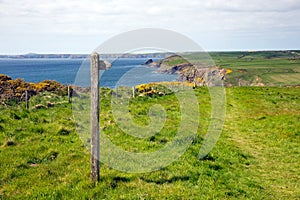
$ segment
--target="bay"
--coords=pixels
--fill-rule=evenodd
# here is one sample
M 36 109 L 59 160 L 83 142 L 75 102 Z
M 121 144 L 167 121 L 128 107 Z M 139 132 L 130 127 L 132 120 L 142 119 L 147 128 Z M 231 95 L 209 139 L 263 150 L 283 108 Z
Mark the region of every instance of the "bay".
M 54 80 L 64 84 L 74 84 L 80 86 L 86 87 L 90 85 L 89 76 L 90 63 L 88 59 L 0 59 L 0 74 L 4 74 L 10 76 L 14 79 L 19 78 L 23 79 L 28 82 L 40 82 L 44 80 Z M 147 58 L 121 58 L 114 60 L 108 60 L 112 63 L 112 67 L 107 71 L 101 71 L 100 86 L 113 88 L 117 86 L 132 86 L 144 83 L 167 81 L 173 81 L 177 79 L 177 75 L 162 74 L 156 73 L 154 68 L 151 68 L 141 65 L 147 61 Z

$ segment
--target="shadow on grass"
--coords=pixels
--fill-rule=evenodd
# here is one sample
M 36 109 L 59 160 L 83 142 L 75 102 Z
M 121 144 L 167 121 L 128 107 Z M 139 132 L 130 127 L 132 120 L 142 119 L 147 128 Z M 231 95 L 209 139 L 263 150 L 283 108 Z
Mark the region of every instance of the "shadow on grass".
M 115 176 L 117 177 L 113 177 L 111 180 L 110 185 L 111 188 L 117 188 L 120 183 L 126 183 L 131 181 L 131 179 L 126 177 L 125 177 Z
M 163 178 L 155 180 L 151 179 L 148 179 L 141 177 L 142 180 L 148 183 L 153 183 L 160 184 L 171 183 L 179 181 L 186 181 L 190 180 L 190 177 L 188 176 L 174 176 L 171 178 Z

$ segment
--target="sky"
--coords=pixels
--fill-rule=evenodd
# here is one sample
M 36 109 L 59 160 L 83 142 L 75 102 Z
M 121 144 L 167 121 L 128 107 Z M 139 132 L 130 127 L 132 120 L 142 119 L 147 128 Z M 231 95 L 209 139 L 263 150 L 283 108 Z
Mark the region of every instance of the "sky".
M 265 50 L 300 49 L 300 0 L 187 0 L 110 0 L 45 0 L 41 1 L 35 0 L 0 0 L 0 54 L 50 53 L 89 53 L 102 43 L 114 36 L 132 30 L 144 28 L 160 28 L 174 31 L 184 35 L 196 42 L 205 50 L 210 51 Z

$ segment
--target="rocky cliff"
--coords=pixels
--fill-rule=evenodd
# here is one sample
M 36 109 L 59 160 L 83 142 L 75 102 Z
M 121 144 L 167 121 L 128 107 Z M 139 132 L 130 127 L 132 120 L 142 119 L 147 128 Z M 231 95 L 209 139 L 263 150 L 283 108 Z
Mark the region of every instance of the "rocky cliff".
M 184 82 L 194 83 L 196 86 L 209 85 L 222 85 L 222 81 L 225 80 L 225 77 L 227 73 L 226 69 L 224 69 L 214 66 L 203 66 L 195 64 L 193 64 L 189 62 L 183 58 L 177 55 L 173 55 L 157 62 L 149 62 L 148 65 L 149 67 L 153 67 L 157 68 L 157 72 L 161 73 L 174 74 L 178 74 L 178 80 Z

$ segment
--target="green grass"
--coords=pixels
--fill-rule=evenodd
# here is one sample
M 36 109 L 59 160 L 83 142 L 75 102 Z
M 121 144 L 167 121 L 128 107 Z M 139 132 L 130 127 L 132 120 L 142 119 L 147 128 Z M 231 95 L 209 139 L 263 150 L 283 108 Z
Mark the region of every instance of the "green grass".
M 225 85 L 228 86 L 259 86 L 264 85 L 269 86 L 292 85 L 299 85 L 300 83 L 299 75 L 300 69 L 300 51 L 258 51 L 256 52 L 209 52 L 209 54 L 203 53 L 192 53 L 185 56 L 185 58 L 192 63 L 200 63 L 205 65 L 215 65 L 222 68 L 231 69 L 233 72 L 226 76 Z M 166 66 L 173 66 L 179 63 L 183 63 L 187 62 L 182 58 L 174 57 L 163 64 Z
M 278 85 L 281 84 L 287 84 L 291 85 L 295 84 L 299 84 L 300 77 L 300 73 L 284 73 L 280 74 L 282 73 L 277 74 L 273 73 L 275 74 L 271 74 L 270 73 L 269 78 L 273 79 L 269 82 L 271 82 L 271 81 Z
M 233 70 L 233 73 L 227 76 L 226 84 L 235 85 L 257 85 L 258 83 L 262 83 L 265 85 L 295 85 L 300 84 L 299 79 L 294 81 L 289 78 L 282 79 L 282 81 L 278 81 L 276 78 L 278 76 L 288 76 L 291 74 L 296 74 L 292 76 L 299 76 L 300 65 L 299 52 L 295 51 L 297 55 L 291 51 L 265 51 L 267 52 L 261 51 L 263 52 L 241 52 L 215 53 L 211 53 L 212 58 L 217 65 L 223 68 L 228 68 Z M 275 78 L 272 78 L 273 75 Z
M 199 160 L 197 157 L 210 120 L 210 98 L 207 88 L 199 88 L 195 90 L 200 103 L 201 118 L 197 136 L 185 154 L 172 164 L 157 171 L 149 173 L 131 174 L 117 171 L 101 163 L 101 181 L 94 185 L 90 180 L 89 151 L 85 148 L 76 131 L 71 105 L 66 103 L 66 99 L 57 96 L 41 95 L 31 100 L 31 109 L 27 111 L 23 105 L 11 107 L 0 107 L 0 199 L 152 199 L 300 199 L 300 187 L 299 183 L 300 175 L 300 124 L 300 88 L 253 87 L 226 88 L 227 98 L 227 116 L 221 136 L 213 150 L 203 159 Z M 160 104 L 166 109 L 167 121 L 164 128 L 153 137 L 141 139 L 123 134 L 114 121 L 110 112 L 110 91 L 105 89 L 102 93 L 101 106 L 101 129 L 110 137 L 113 142 L 124 149 L 134 152 L 147 152 L 154 151 L 162 147 L 174 137 L 180 117 L 175 95 L 168 95 L 160 97 L 138 97 L 131 100 L 130 109 L 135 121 L 141 124 L 150 122 L 146 115 L 149 107 L 154 104 Z M 50 108 L 34 109 L 33 105 L 41 103 L 45 104 L 49 102 L 61 102 Z

